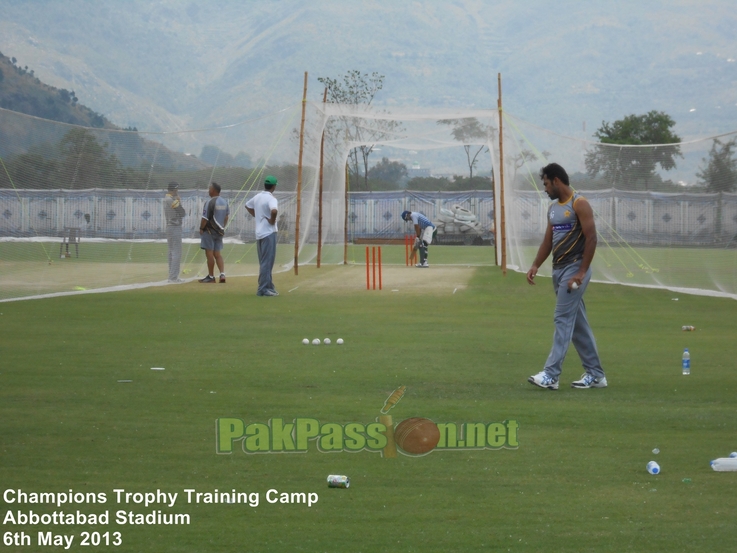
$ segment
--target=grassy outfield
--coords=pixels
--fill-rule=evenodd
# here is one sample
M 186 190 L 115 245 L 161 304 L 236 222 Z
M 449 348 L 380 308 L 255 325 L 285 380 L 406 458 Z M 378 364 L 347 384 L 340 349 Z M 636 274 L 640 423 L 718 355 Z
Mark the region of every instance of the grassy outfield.
M 737 550 L 737 473 L 713 473 L 708 461 L 737 450 L 735 301 L 592 283 L 585 298 L 609 383 L 608 389 L 572 390 L 568 384 L 583 372 L 572 348 L 557 392 L 537 389 L 525 381 L 543 365 L 551 343 L 553 299 L 549 278 L 529 287 L 519 273 L 502 277 L 497 268 L 458 269 L 472 275 L 467 288 L 373 292 L 312 289 L 307 285 L 319 277 L 361 274 L 355 267 L 301 268 L 299 276 L 276 274 L 280 298 L 255 297 L 255 278 L 230 278 L 227 285 L 188 285 L 0 304 L 3 340 L 0 368 L 1 488 L 37 492 L 105 492 L 108 503 L 65 506 L 3 504 L 3 511 L 111 513 L 108 526 L 3 526 L 3 532 L 27 532 L 35 543 L 38 530 L 77 535 L 72 550 L 149 552 L 293 551 L 570 551 L 707 552 Z M 399 385 L 408 386 L 404 397 L 390 413 L 396 422 L 416 416 L 442 423 L 517 421 L 518 448 L 433 451 L 425 456 L 388 459 L 373 451 L 322 453 L 312 441 L 306 453 L 245 454 L 237 440 L 231 455 L 216 454 L 216 419 L 241 418 L 246 424 L 311 417 L 322 424 L 373 423 L 389 394 Z M 184 490 L 258 492 L 259 506 L 188 504 Z M 118 510 L 190 514 L 189 526 L 117 524 Z M 118 504 L 114 491 L 179 493 L 175 506 Z M 81 531 L 121 532 L 120 547 L 78 547 Z M 318 493 L 317 504 L 267 502 L 270 491 Z M 328 489 L 325 480 L 330 473 L 350 476 L 350 489 Z M 344 338 L 344 346 L 304 346 L 304 338 Z M 684 346 L 691 350 L 692 375 L 680 375 L 680 359 Z M 644 468 L 649 460 L 658 460 L 663 473 L 651 477 Z M 681 332 L 681 325 L 696 325 L 696 333 Z
M 71 258 L 60 259 L 58 242 L 0 242 L 0 300 L 5 299 L 163 281 L 167 278 L 167 245 L 162 242 L 82 242 L 78 259 L 72 247 Z M 601 244 L 593 261 L 594 278 L 601 281 L 650 286 L 662 286 L 718 291 L 737 296 L 737 249 L 717 248 L 622 248 Z M 431 246 L 429 263 L 434 266 L 493 266 L 495 262 L 495 248 L 487 246 Z M 227 275 L 232 276 L 255 275 L 258 271 L 257 249 L 255 244 L 226 243 L 223 250 Z M 322 247 L 321 260 L 324 265 L 343 264 L 344 252 L 348 263 L 365 266 L 366 245 L 349 245 L 345 251 L 343 245 L 330 244 Z M 197 243 L 184 243 L 180 277 L 187 279 L 206 276 L 205 256 Z M 381 247 L 383 266 L 405 266 L 405 247 L 400 244 L 369 245 L 369 253 Z M 526 246 L 508 251 L 508 264 L 526 269 L 532 264 L 538 246 Z M 294 245 L 284 242 L 277 247 L 276 271 L 283 270 L 294 260 Z M 305 244 L 300 251 L 300 265 L 316 264 L 317 249 L 315 244 Z M 543 265 L 541 274 L 551 274 L 550 260 Z

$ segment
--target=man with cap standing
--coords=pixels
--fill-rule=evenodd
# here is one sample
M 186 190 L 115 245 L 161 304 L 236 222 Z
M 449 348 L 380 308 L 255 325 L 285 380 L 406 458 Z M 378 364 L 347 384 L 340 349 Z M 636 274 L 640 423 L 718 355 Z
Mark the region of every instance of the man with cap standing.
M 208 193 L 211 199 L 205 203 L 200 224 L 201 248 L 205 250 L 208 270 L 208 276 L 200 280 L 201 283 L 215 283 L 214 268 L 216 263 L 220 271 L 219 282 L 225 284 L 224 261 L 221 254 L 223 246 L 223 239 L 229 216 L 229 209 L 228 202 L 220 196 L 221 188 L 218 183 L 212 182 L 209 188 Z
M 419 249 L 420 255 L 420 262 L 415 266 L 419 268 L 425 268 L 429 267 L 428 260 L 428 248 L 432 241 L 436 227 L 425 215 L 419 212 L 403 211 L 401 217 L 404 221 L 413 223 L 416 236 L 416 249 Z
M 265 178 L 264 185 L 265 190 L 250 199 L 245 205 L 247 212 L 256 219 L 256 228 L 257 250 L 260 267 L 258 283 L 257 296 L 279 296 L 272 281 L 272 271 L 275 260 L 277 241 L 277 224 L 278 202 L 272 193 L 277 183 L 276 177 L 270 175 Z
M 182 248 L 182 220 L 186 213 L 181 204 L 181 200 L 178 194 L 179 183 L 173 181 L 168 184 L 168 190 L 164 200 L 164 211 L 166 226 L 166 234 L 168 249 L 168 267 L 169 269 L 168 280 L 175 283 L 182 282 L 179 278 Z

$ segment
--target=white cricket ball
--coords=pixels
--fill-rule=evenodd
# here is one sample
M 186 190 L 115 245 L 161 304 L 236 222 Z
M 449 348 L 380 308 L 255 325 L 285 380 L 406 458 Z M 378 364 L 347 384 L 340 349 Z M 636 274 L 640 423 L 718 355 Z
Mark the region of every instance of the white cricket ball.
M 321 343 L 320 339 L 316 338 L 312 341 L 313 346 L 314 345 L 319 345 Z
M 574 282 L 571 286 L 572 290 L 577 290 L 579 287 L 578 283 Z
M 306 345 L 308 345 L 310 342 L 310 340 L 306 338 L 302 340 L 302 343 Z
M 344 342 L 342 338 L 338 338 L 336 342 L 338 345 L 342 345 Z
M 323 340 L 324 344 L 331 344 L 331 342 L 330 338 L 326 338 Z

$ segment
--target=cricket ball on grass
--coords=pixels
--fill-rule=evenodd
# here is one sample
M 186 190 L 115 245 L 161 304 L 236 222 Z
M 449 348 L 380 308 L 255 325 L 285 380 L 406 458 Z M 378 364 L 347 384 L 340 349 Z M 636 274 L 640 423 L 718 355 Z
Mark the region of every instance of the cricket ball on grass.
M 394 434 L 395 443 L 404 451 L 411 454 L 423 454 L 432 451 L 437 445 L 440 439 L 440 433 L 436 424 L 430 419 L 418 417 L 413 417 L 400 422 L 395 429 Z

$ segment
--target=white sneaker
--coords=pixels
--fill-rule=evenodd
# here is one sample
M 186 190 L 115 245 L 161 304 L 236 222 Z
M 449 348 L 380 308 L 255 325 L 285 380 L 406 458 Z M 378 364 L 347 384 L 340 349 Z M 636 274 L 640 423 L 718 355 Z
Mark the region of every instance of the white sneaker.
M 419 268 L 429 268 L 429 265 L 427 261 L 423 262 L 425 263 L 420 263 L 416 264 L 416 267 Z
M 603 388 L 607 387 L 607 382 L 606 377 L 595 378 L 594 376 L 584 372 L 580 380 L 572 382 L 571 385 L 572 388 L 588 389 L 589 388 Z
M 528 382 L 537 386 L 543 388 L 554 390 L 558 390 L 559 386 L 559 381 L 554 379 L 550 376 L 544 371 L 539 373 L 528 378 Z

